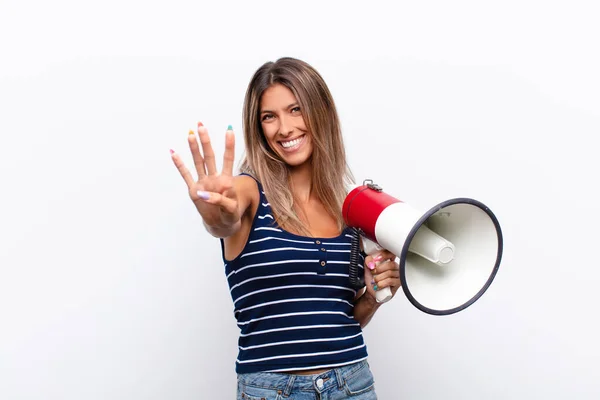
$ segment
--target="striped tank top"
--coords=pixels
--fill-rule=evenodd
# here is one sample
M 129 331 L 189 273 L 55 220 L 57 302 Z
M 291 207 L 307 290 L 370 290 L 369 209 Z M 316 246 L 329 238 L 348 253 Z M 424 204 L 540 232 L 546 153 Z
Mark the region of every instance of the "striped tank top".
M 238 356 L 236 362 L 236 373 L 275 372 L 329 368 L 351 364 L 367 358 L 367 351 L 360 325 L 353 317 L 353 302 L 356 292 L 349 284 L 349 263 L 351 243 L 350 231 L 346 228 L 340 236 L 332 238 L 317 238 L 300 236 L 287 232 L 275 223 L 270 205 L 263 191 L 262 185 L 258 182 L 260 201 L 247 242 L 241 253 L 231 261 L 225 260 L 225 271 L 234 307 L 234 315 L 240 330 Z M 361 253 L 359 268 L 365 263 Z

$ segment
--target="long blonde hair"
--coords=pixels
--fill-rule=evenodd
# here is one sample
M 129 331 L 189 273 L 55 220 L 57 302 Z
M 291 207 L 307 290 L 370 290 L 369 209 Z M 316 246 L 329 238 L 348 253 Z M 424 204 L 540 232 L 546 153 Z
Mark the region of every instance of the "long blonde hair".
M 329 89 L 320 74 L 306 62 L 294 58 L 284 57 L 276 61 L 263 64 L 255 73 L 250 82 L 246 92 L 243 109 L 243 126 L 246 149 L 246 154 L 239 170 L 254 175 L 262 184 L 278 224 L 284 229 L 310 236 L 308 227 L 301 221 L 294 209 L 294 197 L 290 188 L 289 167 L 269 146 L 263 133 L 260 118 L 260 105 L 261 97 L 265 90 L 275 84 L 282 84 L 292 91 L 301 108 L 305 124 L 311 135 L 313 145 L 312 162 L 312 191 L 324 206 L 327 211 L 337 222 L 340 231 L 345 227 L 341 209 L 346 193 L 346 185 L 355 182 L 347 164 L 340 124 L 335 104 Z

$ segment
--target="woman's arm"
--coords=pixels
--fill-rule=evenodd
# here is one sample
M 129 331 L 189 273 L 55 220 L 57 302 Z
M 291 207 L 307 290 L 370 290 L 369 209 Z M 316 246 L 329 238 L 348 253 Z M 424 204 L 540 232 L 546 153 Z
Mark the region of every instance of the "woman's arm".
M 377 303 L 376 298 L 367 292 L 367 291 L 363 289 L 363 294 L 355 300 L 354 307 L 354 317 L 360 324 L 361 328 L 364 328 L 370 321 L 379 307 L 383 304 L 381 303 Z

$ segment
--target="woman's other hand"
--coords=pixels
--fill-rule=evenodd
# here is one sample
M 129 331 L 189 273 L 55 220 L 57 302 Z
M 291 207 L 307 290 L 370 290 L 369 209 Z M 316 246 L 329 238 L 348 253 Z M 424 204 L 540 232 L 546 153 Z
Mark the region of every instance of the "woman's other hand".
M 376 292 L 389 286 L 394 297 L 397 291 L 401 287 L 401 283 L 399 273 L 399 266 L 396 261 L 396 256 L 387 250 L 382 250 L 366 257 L 365 260 L 364 277 L 368 295 L 369 293 L 374 299 L 376 296 Z

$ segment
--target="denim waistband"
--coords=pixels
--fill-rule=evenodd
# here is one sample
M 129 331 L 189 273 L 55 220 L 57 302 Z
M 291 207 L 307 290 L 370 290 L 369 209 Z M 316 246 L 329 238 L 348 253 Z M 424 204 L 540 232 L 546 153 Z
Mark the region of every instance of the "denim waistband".
M 238 374 L 238 381 L 246 385 L 267 389 L 277 390 L 281 394 L 288 396 L 294 391 L 310 391 L 315 390 L 320 393 L 324 392 L 334 386 L 342 389 L 344 385 L 345 379 L 349 379 L 355 374 L 364 368 L 368 366 L 367 360 L 365 360 L 345 366 L 331 369 L 319 374 L 309 375 L 298 375 L 283 373 L 260 372 L 256 373 Z

